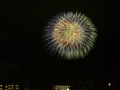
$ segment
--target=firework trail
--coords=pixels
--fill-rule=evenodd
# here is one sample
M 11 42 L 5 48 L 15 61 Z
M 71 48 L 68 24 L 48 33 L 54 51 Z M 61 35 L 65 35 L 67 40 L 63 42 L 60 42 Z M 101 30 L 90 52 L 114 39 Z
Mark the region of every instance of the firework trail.
M 49 50 L 53 53 L 57 54 L 62 57 L 66 59 L 74 59 L 81 58 L 85 57 L 88 53 L 93 47 L 93 43 L 94 43 L 97 36 L 96 31 L 96 29 L 94 25 L 88 17 L 87 18 L 84 14 L 78 13 L 74 14 L 71 12 L 67 12 L 69 13 L 60 13 L 60 14 L 56 16 L 52 19 L 50 21 L 44 30 L 45 32 L 44 36 L 46 41 L 47 41 L 47 45 Z

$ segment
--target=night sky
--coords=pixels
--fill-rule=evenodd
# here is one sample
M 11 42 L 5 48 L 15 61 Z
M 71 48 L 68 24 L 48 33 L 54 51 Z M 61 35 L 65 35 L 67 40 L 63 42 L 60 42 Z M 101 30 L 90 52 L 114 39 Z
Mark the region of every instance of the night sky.
M 119 0 L 13 0 L 1 0 L 0 3 L 0 63 L 5 62 L 12 64 L 14 63 L 20 67 L 20 71 L 13 77 L 27 77 L 38 78 L 41 80 L 45 80 L 46 82 L 50 82 L 56 80 L 74 80 L 80 77 L 87 77 L 91 78 L 96 76 L 97 77 L 103 73 L 109 72 L 112 68 L 112 64 L 116 62 L 119 64 L 120 57 L 119 53 L 120 49 L 120 27 L 119 29 L 120 21 L 120 6 Z M 59 58 L 50 54 L 50 50 L 48 52 L 43 41 L 43 30 L 49 20 L 61 12 L 70 12 L 68 11 L 77 12 L 81 12 L 90 18 L 94 24 L 97 29 L 98 38 L 96 40 L 94 47 L 88 55 L 83 59 L 71 60 L 67 60 Z

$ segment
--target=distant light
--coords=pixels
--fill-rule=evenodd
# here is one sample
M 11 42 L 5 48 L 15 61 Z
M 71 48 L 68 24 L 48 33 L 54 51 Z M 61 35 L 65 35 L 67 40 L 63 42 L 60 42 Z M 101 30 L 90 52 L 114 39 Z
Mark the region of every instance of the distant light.
M 8 86 L 5 86 L 5 88 L 8 88 Z
M 108 86 L 111 86 L 111 83 L 108 83 Z
M 14 86 L 16 86 L 17 89 L 19 86 L 18 84 Z
M 69 88 L 66 89 L 69 90 Z
M 1 88 L 3 85 L 0 85 Z
M 9 85 L 8 85 L 9 87 L 11 86 Z

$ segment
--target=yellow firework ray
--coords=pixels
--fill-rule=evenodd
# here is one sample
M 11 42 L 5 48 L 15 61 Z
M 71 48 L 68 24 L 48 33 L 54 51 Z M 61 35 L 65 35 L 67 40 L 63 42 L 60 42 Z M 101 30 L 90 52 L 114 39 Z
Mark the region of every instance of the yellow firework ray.
M 88 17 L 87 18 L 84 14 L 78 13 L 74 14 L 71 12 L 67 12 L 69 13 L 61 13 L 53 18 L 53 20 L 52 18 L 46 27 L 45 30 L 45 40 L 47 40 L 48 44 L 47 42 L 48 49 L 50 49 L 53 53 L 57 53 L 58 54 L 62 57 L 66 59 L 74 59 L 81 58 L 85 57 L 88 53 L 93 47 L 93 43 L 94 43 L 97 36 L 96 31 L 97 31 L 94 25 Z

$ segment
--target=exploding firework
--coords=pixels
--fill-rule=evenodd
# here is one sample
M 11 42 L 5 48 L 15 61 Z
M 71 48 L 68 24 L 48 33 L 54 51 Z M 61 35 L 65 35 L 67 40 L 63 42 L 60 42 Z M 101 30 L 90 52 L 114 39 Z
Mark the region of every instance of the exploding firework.
M 94 43 L 97 36 L 96 31 L 96 29 L 94 25 L 89 18 L 85 16 L 86 15 L 79 13 L 75 13 L 70 12 L 66 13 L 61 13 L 53 18 L 54 19 L 51 19 L 47 26 L 46 26 L 44 30 L 45 32 L 44 36 L 46 41 L 47 41 L 47 46 L 50 51 L 55 54 L 57 54 L 62 57 L 66 59 L 74 59 L 81 58 L 85 57 L 88 53 L 93 47 L 93 43 Z

